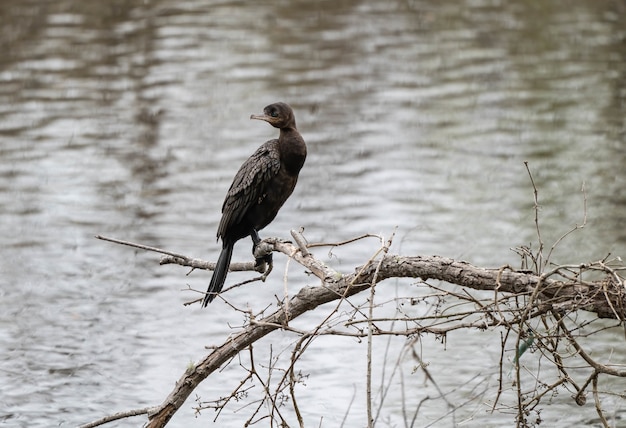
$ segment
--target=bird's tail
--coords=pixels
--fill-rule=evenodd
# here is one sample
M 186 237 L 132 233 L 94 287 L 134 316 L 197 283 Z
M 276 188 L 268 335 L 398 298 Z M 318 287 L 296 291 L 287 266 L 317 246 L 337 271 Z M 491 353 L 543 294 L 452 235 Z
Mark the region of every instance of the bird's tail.
M 202 303 L 202 307 L 206 307 L 215 298 L 216 294 L 222 290 L 228 271 L 234 247 L 234 243 L 224 242 L 210 283 L 206 294 Z

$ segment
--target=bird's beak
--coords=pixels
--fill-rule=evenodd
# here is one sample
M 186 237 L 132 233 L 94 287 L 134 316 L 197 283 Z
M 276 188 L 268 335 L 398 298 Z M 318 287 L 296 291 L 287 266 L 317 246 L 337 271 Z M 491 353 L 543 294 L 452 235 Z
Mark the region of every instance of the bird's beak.
M 262 114 L 263 115 L 258 115 L 252 114 L 250 117 L 250 119 L 254 119 L 266 121 L 266 122 L 271 123 L 275 118 L 272 117 L 268 115 Z

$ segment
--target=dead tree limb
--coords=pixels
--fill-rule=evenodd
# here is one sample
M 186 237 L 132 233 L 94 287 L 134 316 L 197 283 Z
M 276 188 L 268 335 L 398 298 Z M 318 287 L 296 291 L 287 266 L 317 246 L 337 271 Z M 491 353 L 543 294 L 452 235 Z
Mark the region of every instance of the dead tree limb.
M 624 310 L 625 304 L 622 284 L 602 282 L 594 283 L 567 284 L 541 276 L 515 271 L 508 267 L 493 269 L 479 268 L 465 262 L 437 256 L 414 256 L 384 255 L 382 259 L 356 268 L 354 273 L 342 275 L 310 255 L 304 256 L 290 243 L 274 239 L 267 239 L 273 248 L 291 257 L 318 277 L 321 282 L 319 286 L 302 288 L 286 305 L 258 322 L 253 322 L 241 332 L 216 349 L 192 369 L 185 373 L 176 384 L 175 388 L 161 405 L 149 415 L 150 421 L 147 427 L 163 427 L 183 403 L 199 383 L 242 350 L 269 333 L 288 324 L 289 321 L 322 304 L 351 296 L 371 287 L 375 283 L 394 277 L 420 278 L 424 280 L 435 279 L 477 290 L 487 290 L 517 294 L 532 293 L 539 287 L 542 304 L 561 309 L 575 304 L 581 309 L 597 313 L 601 317 L 616 318 L 625 316 Z M 175 258 L 167 261 L 168 255 L 161 263 L 178 262 Z M 618 314 L 610 308 L 622 308 Z
M 288 328 L 289 322 L 304 313 L 330 301 L 340 301 L 370 288 L 380 282 L 390 278 L 415 278 L 423 281 L 437 280 L 475 290 L 492 291 L 494 295 L 503 294 L 531 297 L 532 307 L 528 307 L 517 319 L 508 319 L 512 323 L 523 323 L 528 319 L 548 312 L 561 313 L 574 310 L 583 310 L 596 313 L 600 318 L 626 319 L 624 284 L 616 268 L 611 268 L 605 261 L 583 265 L 560 267 L 541 275 L 516 270 L 509 266 L 492 269 L 476 267 L 466 262 L 438 256 L 403 256 L 383 253 L 357 268 L 351 274 L 341 274 L 317 259 L 307 251 L 302 251 L 305 241 L 300 234 L 296 234 L 298 246 L 276 239 L 263 240 L 269 250 L 282 252 L 304 267 L 319 279 L 319 285 L 303 287 L 295 296 L 283 302 L 282 306 L 273 313 L 258 320 L 251 319 L 249 324 L 240 332 L 215 349 L 195 366 L 188 369 L 176 383 L 175 387 L 161 405 L 149 409 L 147 427 L 164 427 L 201 382 L 243 350 L 248 348 L 256 341 L 277 329 Z M 145 249 L 166 254 L 161 260 L 161 264 L 173 263 L 194 268 L 211 269 L 213 264 L 182 255 L 148 247 L 140 246 Z M 582 272 L 588 270 L 604 273 L 602 277 L 594 281 L 583 280 Z M 505 317 L 493 317 L 493 325 L 501 325 Z M 481 309 L 484 305 L 471 297 L 472 301 Z M 110 241 L 116 241 L 109 238 L 98 237 Z M 133 244 L 121 241 L 125 245 Z

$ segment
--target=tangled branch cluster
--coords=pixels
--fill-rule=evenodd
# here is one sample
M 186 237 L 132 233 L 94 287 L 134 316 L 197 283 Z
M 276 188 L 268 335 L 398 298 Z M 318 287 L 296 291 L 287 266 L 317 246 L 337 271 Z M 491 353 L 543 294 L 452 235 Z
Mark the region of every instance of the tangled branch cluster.
M 305 383 L 307 376 L 298 369 L 298 362 L 315 339 L 327 335 L 356 338 L 367 341 L 367 424 L 373 426 L 381 416 L 381 409 L 391 382 L 376 388 L 373 384 L 372 368 L 373 338 L 381 336 L 405 336 L 406 340 L 394 369 L 394 375 L 399 373 L 402 361 L 410 358 L 440 392 L 438 397 L 453 415 L 463 404 L 453 404 L 437 384 L 437 374 L 428 372 L 428 362 L 422 359 L 419 343 L 425 336 L 433 335 L 443 343 L 451 332 L 471 329 L 501 331 L 501 349 L 499 369 L 499 388 L 492 400 L 492 411 L 507 412 L 514 408 L 518 427 L 538 425 L 541 421 L 541 403 L 558 393 L 568 390 L 577 404 L 584 405 L 589 391 L 593 396 L 597 412 L 605 427 L 609 425 L 600 397 L 599 381 L 601 377 L 625 377 L 626 373 L 604 356 L 593 358 L 586 342 L 599 331 L 623 324 L 625 314 L 623 269 L 618 260 L 607 260 L 575 266 L 558 266 L 541 274 L 506 266 L 496 269 L 478 268 L 467 263 L 441 257 L 408 257 L 389 254 L 390 241 L 377 236 L 380 245 L 369 260 L 350 274 L 342 275 L 313 256 L 310 250 L 323 245 L 335 248 L 350 243 L 308 244 L 300 232 L 292 232 L 296 245 L 275 239 L 264 240 L 266 250 L 282 252 L 320 278 L 320 286 L 302 288 L 294 297 L 285 296 L 279 303 L 279 309 L 269 314 L 241 310 L 248 320 L 239 332 L 214 349 L 205 359 L 186 371 L 166 400 L 159 406 L 145 410 L 151 427 L 164 426 L 203 380 L 236 358 L 246 374 L 229 395 L 205 401 L 197 397 L 196 412 L 214 408 L 217 419 L 225 408 L 234 404 L 250 409 L 245 426 L 268 420 L 279 426 L 291 426 L 290 419 L 294 414 L 299 427 L 305 425 L 295 386 Z M 254 342 L 278 329 L 295 334 L 287 366 L 280 366 L 278 357 L 272 356 L 260 365 L 256 362 Z M 389 278 L 417 278 L 418 290 L 382 302 L 375 296 L 380 283 Z M 306 329 L 295 328 L 289 322 L 327 302 L 336 302 L 318 324 Z M 212 267 L 208 263 L 169 252 L 161 261 L 196 268 Z M 418 421 L 420 406 L 404 409 L 407 427 Z M 501 394 L 511 389 L 512 384 L 518 401 L 514 407 L 501 401 Z M 539 258 L 527 248 L 518 248 L 524 262 Z M 535 365 L 527 367 L 521 358 L 526 349 L 533 353 Z M 366 299 L 351 297 L 364 292 L 369 292 Z M 262 394 L 248 395 L 255 385 Z M 607 324 L 603 317 L 615 320 Z
M 164 427 L 201 382 L 237 359 L 245 375 L 228 395 L 206 400 L 196 397 L 196 412 L 214 409 L 218 419 L 225 408 L 240 402 L 238 410 L 249 409 L 244 425 L 248 426 L 263 421 L 271 426 L 291 426 L 294 418 L 301 427 L 305 425 L 296 386 L 306 384 L 307 376 L 297 366 L 314 340 L 326 336 L 344 337 L 367 342 L 366 393 L 366 426 L 371 427 L 381 420 L 381 410 L 396 376 L 404 386 L 402 362 L 412 360 L 437 391 L 437 396 L 424 398 L 416 405 L 408 405 L 403 392 L 402 411 L 406 427 L 415 426 L 423 403 L 429 399 L 444 401 L 445 414 L 454 417 L 460 408 L 479 397 L 491 402 L 491 412 L 513 413 L 518 428 L 541 425 L 541 409 L 556 395 L 567 392 L 578 406 L 583 406 L 591 394 L 600 424 L 609 428 L 614 409 L 603 408 L 603 398 L 626 399 L 607 381 L 626 377 L 626 370 L 611 354 L 594 352 L 595 338 L 605 330 L 622 331 L 619 341 L 626 337 L 626 302 L 624 266 L 619 258 L 572 265 L 556 265 L 551 262 L 552 250 L 570 234 L 586 225 L 586 194 L 583 221 L 559 238 L 545 255 L 539 222 L 538 195 L 532 175 L 528 169 L 534 192 L 536 232 L 539 244 L 534 252 L 529 246 L 513 249 L 521 257 L 521 269 L 505 266 L 495 269 L 480 268 L 465 262 L 442 257 L 411 257 L 389 254 L 392 239 L 369 235 L 334 244 L 308 244 L 301 232 L 291 231 L 296 245 L 276 239 L 263 240 L 260 251 L 283 253 L 318 278 L 320 285 L 302 288 L 293 298 L 286 293 L 274 312 L 269 313 L 269 307 L 258 313 L 238 308 L 226 299 L 228 288 L 219 297 L 246 316 L 246 323 L 198 363 L 189 367 L 166 399 L 158 406 L 111 415 L 83 427 L 92 427 L 124 417 L 148 414 L 148 427 Z M 452 393 L 438 386 L 437 373 L 432 373 L 422 355 L 420 344 L 425 337 L 433 336 L 445 345 L 451 332 L 474 330 L 500 332 L 500 353 L 497 373 L 498 387 L 496 392 L 487 385 L 472 387 L 469 400 L 460 403 L 447 397 Z M 312 249 L 323 247 L 338 248 L 372 236 L 380 243 L 368 260 L 348 275 L 336 271 L 311 254 Z M 375 388 L 373 373 L 374 337 L 405 337 L 404 343 L 390 374 Z M 255 342 L 277 329 L 293 335 L 292 347 L 279 353 L 288 353 L 287 364 L 271 351 L 267 361 L 257 363 Z M 98 238 L 165 254 L 160 264 L 176 264 L 197 269 L 214 269 L 214 264 L 167 251 L 103 237 Z M 402 289 L 402 295 L 384 299 L 376 295 L 381 283 L 390 278 L 412 278 L 414 287 Z M 335 302 L 329 309 L 326 305 L 321 321 L 305 329 L 294 327 L 292 320 L 329 302 Z M 253 270 L 253 263 L 233 264 L 231 270 Z M 512 392 L 515 398 L 513 405 L 502 398 Z M 528 350 L 534 358 L 523 357 Z M 266 279 L 262 276 L 245 282 Z

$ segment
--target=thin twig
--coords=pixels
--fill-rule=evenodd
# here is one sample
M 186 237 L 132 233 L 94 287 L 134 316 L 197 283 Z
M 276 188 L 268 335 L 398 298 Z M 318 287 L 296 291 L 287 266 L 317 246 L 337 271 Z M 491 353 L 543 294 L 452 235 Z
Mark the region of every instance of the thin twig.
M 92 422 L 80 426 L 77 428 L 94 428 L 120 419 L 147 414 L 156 409 L 155 407 L 145 407 L 145 408 L 129 410 L 130 411 L 119 412 L 112 415 L 107 416 Z
M 528 161 L 524 161 L 524 164 L 528 173 L 533 189 L 534 206 L 535 220 L 534 218 L 536 232 L 538 240 L 539 246 L 537 253 L 537 269 L 543 269 L 543 260 L 542 262 L 544 244 L 542 239 L 541 234 L 539 223 L 539 211 L 540 207 L 538 199 L 538 190 L 535 184 L 534 179 L 530 170 Z M 540 274 L 541 270 L 539 270 L 535 273 Z
M 165 250 L 158 248 L 123 240 L 112 238 L 107 237 L 100 235 L 96 235 L 95 238 L 98 239 L 114 243 L 132 247 L 145 250 L 159 253 L 182 259 L 188 259 L 187 256 Z
M 557 239 L 550 249 L 547 256 L 545 260 L 545 266 L 549 264 L 553 252 L 558 245 L 563 240 L 568 236 L 574 232 L 585 227 L 587 223 L 587 196 L 585 187 L 585 183 L 583 182 L 581 190 L 583 194 L 583 217 L 581 225 L 576 225 Z
M 382 262 L 384 257 L 379 260 L 379 261 L 371 281 L 369 304 L 368 322 L 367 351 L 366 391 L 367 423 L 368 427 L 372 428 L 374 423 L 372 408 L 372 393 L 371 389 L 372 385 L 372 354 L 374 325 L 372 321 L 373 317 L 375 291 L 375 287 L 378 281 L 378 276 Z M 390 237 L 370 260 L 376 257 L 382 251 L 383 255 L 388 253 L 389 248 L 395 235 L 395 230 L 391 237 Z

